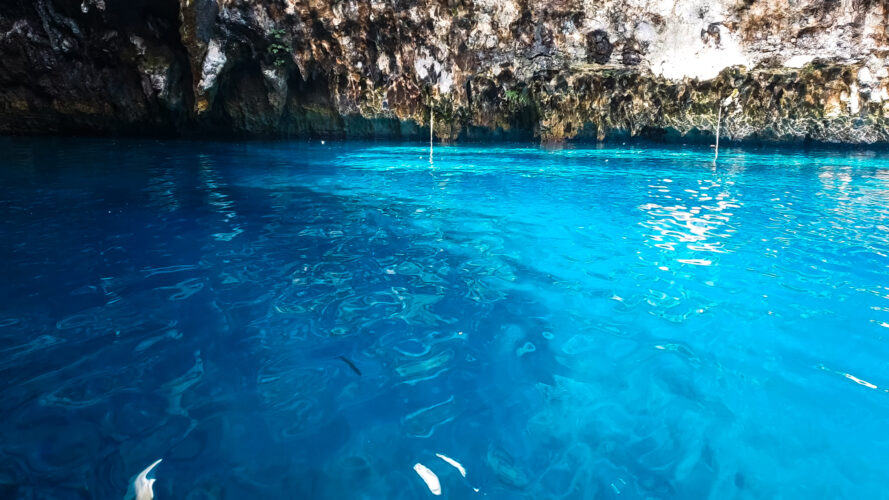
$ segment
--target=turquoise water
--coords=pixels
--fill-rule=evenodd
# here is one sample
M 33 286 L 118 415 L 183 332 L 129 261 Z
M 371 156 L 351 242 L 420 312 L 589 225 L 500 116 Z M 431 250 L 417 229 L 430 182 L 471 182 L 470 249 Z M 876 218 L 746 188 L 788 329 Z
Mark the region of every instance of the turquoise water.
M 0 498 L 121 499 L 134 476 L 158 459 L 154 489 L 157 499 L 256 498 L 433 498 L 434 475 L 444 498 L 886 498 L 889 453 L 889 155 L 851 151 L 724 149 L 716 166 L 707 147 L 618 146 L 546 150 L 533 147 L 437 147 L 431 164 L 426 148 L 400 144 L 201 143 L 3 139 L 0 169 Z

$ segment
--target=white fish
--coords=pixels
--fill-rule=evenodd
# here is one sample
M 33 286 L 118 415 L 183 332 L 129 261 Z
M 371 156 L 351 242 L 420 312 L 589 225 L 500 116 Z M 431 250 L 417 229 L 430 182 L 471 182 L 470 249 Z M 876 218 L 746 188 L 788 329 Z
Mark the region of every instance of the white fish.
M 440 496 L 442 492 L 440 482 L 436 474 L 421 463 L 417 463 L 412 467 L 415 471 L 423 480 L 433 495 Z
M 436 453 L 436 456 L 451 465 L 458 470 L 463 477 L 466 477 L 466 471 L 464 467 L 460 463 L 455 460 L 440 453 Z
M 149 466 L 137 475 L 133 481 L 127 494 L 124 500 L 153 500 L 153 485 L 156 479 L 154 478 L 148 478 L 147 476 L 163 459 L 159 459 Z

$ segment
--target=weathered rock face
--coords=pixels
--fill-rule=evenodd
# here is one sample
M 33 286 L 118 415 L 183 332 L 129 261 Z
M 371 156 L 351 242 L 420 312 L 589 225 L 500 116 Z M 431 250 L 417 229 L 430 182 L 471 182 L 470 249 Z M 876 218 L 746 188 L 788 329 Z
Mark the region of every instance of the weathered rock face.
M 580 137 L 601 139 L 611 134 L 657 136 L 712 132 L 723 104 L 723 133 L 726 137 L 866 143 L 889 140 L 888 2 L 869 0 L 273 0 L 0 0 L 0 132 L 270 136 L 358 136 L 403 137 L 423 134 L 432 108 L 436 116 L 436 135 L 443 140 L 494 137 L 536 137 L 549 142 Z

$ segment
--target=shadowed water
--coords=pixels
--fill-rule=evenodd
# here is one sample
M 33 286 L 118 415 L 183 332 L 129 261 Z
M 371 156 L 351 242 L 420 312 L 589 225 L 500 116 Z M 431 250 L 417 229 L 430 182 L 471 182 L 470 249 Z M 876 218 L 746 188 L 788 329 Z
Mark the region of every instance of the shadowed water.
M 444 498 L 884 498 L 889 454 L 889 159 L 883 153 L 724 150 L 716 167 L 706 147 L 661 149 L 645 146 L 549 150 L 505 147 L 438 147 L 431 165 L 425 148 L 400 144 L 183 143 L 2 139 L 0 168 L 0 498 L 120 499 L 135 475 L 160 458 L 153 491 L 158 499 L 331 498 L 432 498 L 435 480 Z

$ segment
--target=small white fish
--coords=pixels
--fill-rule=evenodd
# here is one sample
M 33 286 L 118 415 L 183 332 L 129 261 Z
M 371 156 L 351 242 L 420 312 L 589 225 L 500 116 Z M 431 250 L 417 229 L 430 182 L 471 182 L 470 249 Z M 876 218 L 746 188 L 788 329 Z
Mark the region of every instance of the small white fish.
M 436 453 L 436 456 L 451 465 L 458 470 L 463 477 L 466 477 L 466 471 L 464 467 L 460 463 L 455 460 L 440 453 Z
M 125 499 L 126 500 L 153 500 L 153 485 L 156 479 L 154 478 L 148 478 L 147 476 L 163 459 L 159 459 L 145 469 L 136 476 L 132 483 Z
M 421 463 L 417 463 L 412 467 L 415 471 L 426 484 L 432 494 L 437 496 L 442 494 L 440 482 L 436 474 Z

